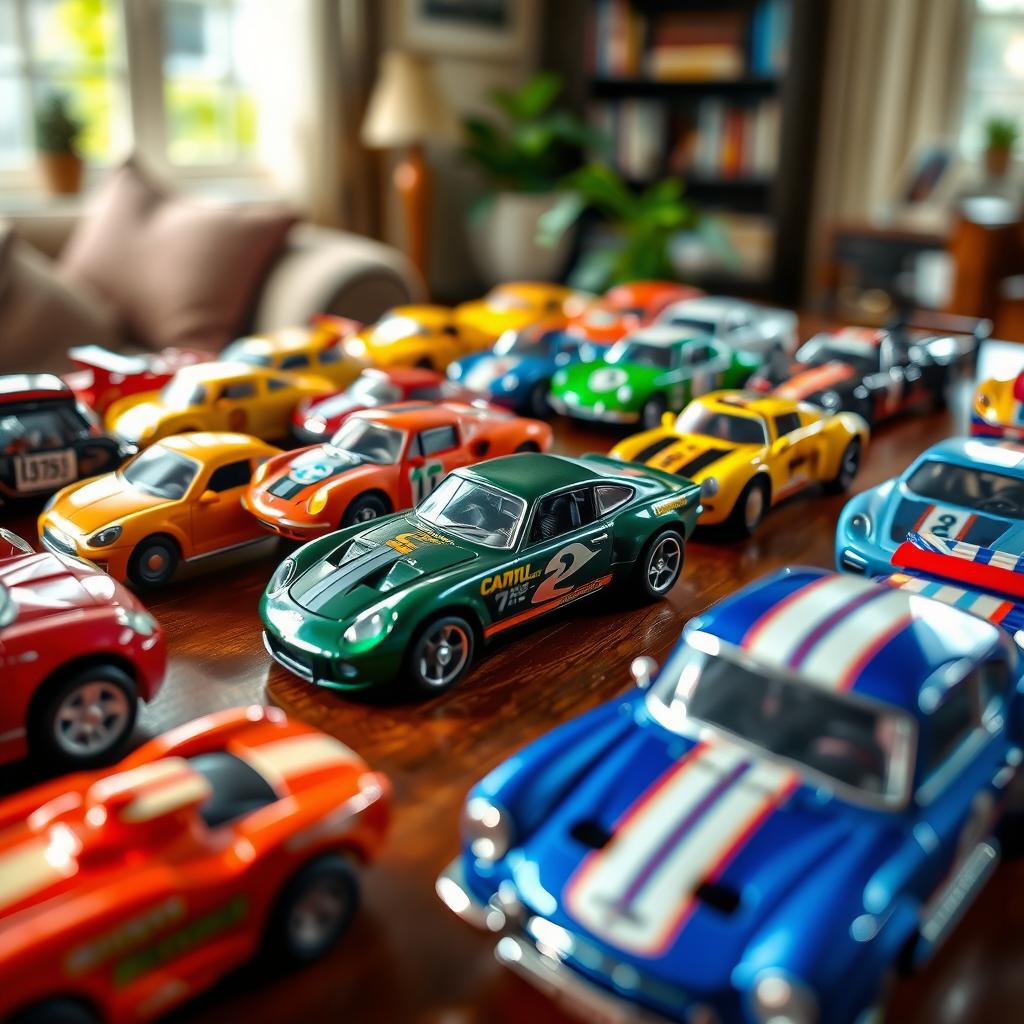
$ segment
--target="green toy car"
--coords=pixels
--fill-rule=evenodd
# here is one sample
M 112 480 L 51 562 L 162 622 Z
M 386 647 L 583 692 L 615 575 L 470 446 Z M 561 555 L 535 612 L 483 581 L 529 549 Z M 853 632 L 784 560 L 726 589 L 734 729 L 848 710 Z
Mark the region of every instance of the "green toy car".
M 678 327 L 656 325 L 634 332 L 613 345 L 603 358 L 591 362 L 574 364 L 558 371 L 553 377 L 549 403 L 559 413 L 582 419 L 624 423 L 640 423 L 645 430 L 659 427 L 664 412 L 680 412 L 692 398 L 714 390 L 739 388 L 763 361 L 759 354 L 735 350 L 707 334 L 681 333 Z
M 657 599 L 668 593 L 682 570 L 685 543 L 699 514 L 699 487 L 684 477 L 595 455 L 576 458 L 523 452 L 454 471 L 414 509 L 343 529 L 302 546 L 276 569 L 260 602 L 267 652 L 290 671 L 321 686 L 348 691 L 402 679 L 422 693 L 437 693 L 454 685 L 471 665 L 476 649 L 496 635 L 615 584 L 625 584 L 640 598 Z

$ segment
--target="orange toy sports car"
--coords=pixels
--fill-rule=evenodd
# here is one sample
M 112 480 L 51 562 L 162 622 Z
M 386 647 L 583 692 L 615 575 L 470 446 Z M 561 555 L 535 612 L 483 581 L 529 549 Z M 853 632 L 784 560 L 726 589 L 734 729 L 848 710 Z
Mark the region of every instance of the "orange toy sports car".
M 337 529 L 411 507 L 434 490 L 450 471 L 485 459 L 520 451 L 548 451 L 553 436 L 549 424 L 493 408 L 454 402 L 429 403 L 415 402 L 382 406 L 352 415 L 328 443 L 273 457 L 257 471 L 242 503 L 263 525 L 291 540 L 309 540 Z
M 670 281 L 647 280 L 620 284 L 610 289 L 599 299 L 586 304 L 568 318 L 568 332 L 596 343 L 610 345 L 637 328 L 650 324 L 661 311 L 671 304 L 704 295 L 700 289 Z
M 383 842 L 388 824 L 389 784 L 343 744 L 273 708 L 238 708 L 199 719 L 151 741 L 112 769 L 74 774 L 27 790 L 0 803 L 0 1015 L 4 1020 L 123 1023 L 150 1019 L 180 1004 L 262 950 L 279 963 L 305 964 L 327 953 L 347 930 L 359 897 L 356 865 L 374 858 Z

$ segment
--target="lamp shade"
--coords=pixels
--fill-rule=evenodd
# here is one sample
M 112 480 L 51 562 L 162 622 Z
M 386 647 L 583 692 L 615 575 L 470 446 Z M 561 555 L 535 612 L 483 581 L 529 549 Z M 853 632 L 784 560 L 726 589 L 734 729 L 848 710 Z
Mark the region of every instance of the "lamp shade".
M 455 117 L 434 80 L 430 64 L 421 57 L 401 51 L 392 51 L 383 55 L 380 73 L 369 102 L 361 131 L 362 142 L 370 148 L 396 148 L 429 140 L 440 141 L 455 139 L 457 130 Z

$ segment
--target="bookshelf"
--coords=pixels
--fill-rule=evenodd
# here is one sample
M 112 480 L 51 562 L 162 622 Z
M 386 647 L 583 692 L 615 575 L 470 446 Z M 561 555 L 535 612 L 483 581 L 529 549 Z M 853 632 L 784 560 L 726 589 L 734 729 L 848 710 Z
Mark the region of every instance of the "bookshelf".
M 803 276 L 823 67 L 827 5 L 818 0 L 580 0 L 569 4 L 550 32 L 562 37 L 546 39 L 547 62 L 565 74 L 578 107 L 612 140 L 611 159 L 636 188 L 668 175 L 681 178 L 691 199 L 703 210 L 715 215 L 739 257 L 736 268 L 691 244 L 685 247 L 683 275 L 694 283 L 713 290 L 791 304 L 799 302 Z M 579 48 L 565 47 L 566 33 L 582 42 L 582 71 Z

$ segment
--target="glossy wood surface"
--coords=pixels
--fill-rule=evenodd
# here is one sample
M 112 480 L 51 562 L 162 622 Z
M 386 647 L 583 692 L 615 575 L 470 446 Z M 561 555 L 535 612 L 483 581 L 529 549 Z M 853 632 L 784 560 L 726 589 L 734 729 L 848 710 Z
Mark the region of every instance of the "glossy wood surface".
M 636 610 L 618 607 L 615 595 L 573 608 L 559 619 L 511 637 L 486 651 L 473 672 L 454 692 L 426 704 L 342 699 L 299 680 L 271 663 L 262 647 L 256 611 L 258 596 L 280 554 L 269 544 L 259 559 L 221 564 L 175 584 L 147 602 L 169 634 L 170 672 L 162 691 L 141 716 L 141 732 L 151 734 L 212 710 L 248 702 L 272 702 L 341 738 L 391 777 L 395 793 L 393 826 L 386 854 L 366 875 L 363 909 L 349 937 L 327 960 L 301 972 L 268 977 L 244 969 L 178 1013 L 177 1019 L 212 1024 L 223 1022 L 329 1021 L 466 1023 L 529 1021 L 533 1024 L 566 1019 L 547 1000 L 499 967 L 492 956 L 493 938 L 475 932 L 446 911 L 434 894 L 434 877 L 457 850 L 457 820 L 464 793 L 477 778 L 525 743 L 627 688 L 629 662 L 641 652 L 662 659 L 688 618 L 749 580 L 786 563 L 832 566 L 834 524 L 844 498 L 826 498 L 815 492 L 793 498 L 769 514 L 756 537 L 743 543 L 698 536 L 688 546 L 684 575 L 666 601 Z M 895 986 L 890 1019 L 917 1024 L 1011 1021 L 1024 1015 L 1024 865 L 1001 865 L 994 881 L 926 972 Z M 855 487 L 864 489 L 900 471 L 923 447 L 953 432 L 962 419 L 963 395 L 956 413 L 908 417 L 879 429 Z M 606 451 L 618 435 L 611 431 L 583 428 L 563 420 L 556 423 L 557 451 Z M 0 784 L 7 790 L 29 777 L 23 765 L 0 772 Z M 30 537 L 25 519 L 5 522 Z

